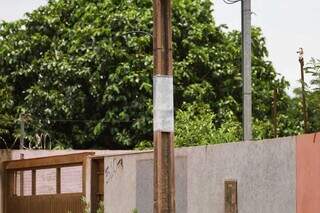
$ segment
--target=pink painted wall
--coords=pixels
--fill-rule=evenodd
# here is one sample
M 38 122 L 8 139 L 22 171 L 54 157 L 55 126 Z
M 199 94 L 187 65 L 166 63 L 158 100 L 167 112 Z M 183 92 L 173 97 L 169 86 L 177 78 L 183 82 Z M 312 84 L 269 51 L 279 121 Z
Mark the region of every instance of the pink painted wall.
M 297 177 L 296 181 L 297 187 L 296 191 L 297 195 L 297 213 L 320 213 L 320 133 L 314 133 L 305 135 L 297 136 L 296 145 L 296 155 L 297 169 L 296 173 Z

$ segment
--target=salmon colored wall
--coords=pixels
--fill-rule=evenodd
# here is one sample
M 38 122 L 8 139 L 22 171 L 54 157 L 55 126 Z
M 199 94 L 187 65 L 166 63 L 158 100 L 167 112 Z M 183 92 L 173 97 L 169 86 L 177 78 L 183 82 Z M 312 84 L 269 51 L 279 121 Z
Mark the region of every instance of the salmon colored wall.
M 320 132 L 312 134 L 297 136 L 296 153 L 297 169 L 296 173 L 297 177 L 296 181 L 297 187 L 296 194 L 297 192 L 297 213 L 320 213 Z

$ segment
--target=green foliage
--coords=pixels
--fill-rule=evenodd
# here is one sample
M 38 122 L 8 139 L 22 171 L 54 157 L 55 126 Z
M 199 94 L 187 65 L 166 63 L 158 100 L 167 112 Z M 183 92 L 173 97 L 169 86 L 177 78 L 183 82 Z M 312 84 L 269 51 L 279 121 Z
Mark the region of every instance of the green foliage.
M 32 118 L 26 125 L 26 132 L 30 141 L 36 133 L 43 132 L 49 135 L 55 148 L 94 148 L 123 149 L 149 147 L 152 139 L 152 37 L 152 0 L 117 1 L 111 0 L 50 0 L 47 5 L 27 14 L 28 18 L 10 23 L 3 22 L 0 26 L 0 64 L 1 98 L 6 100 L 1 101 L 0 116 L 8 119 L 0 119 L 0 136 L 9 141 L 13 141 L 17 126 L 13 121 L 22 112 L 29 114 Z M 240 60 L 240 33 L 236 31 L 228 32 L 225 26 L 216 26 L 213 16 L 211 0 L 174 0 L 173 5 L 173 24 L 175 92 L 175 109 L 177 116 L 177 140 L 180 145 L 196 145 L 197 134 L 204 134 L 198 142 L 202 144 L 238 140 L 241 134 L 234 135 L 238 130 L 242 115 L 242 87 Z M 283 78 L 278 78 L 270 62 L 266 60 L 268 53 L 260 28 L 254 28 L 252 32 L 253 38 L 253 90 L 254 117 L 257 122 L 270 122 L 272 94 L 274 87 L 279 89 L 279 117 L 286 114 L 289 99 L 285 92 L 288 84 Z M 179 122 L 189 120 L 200 129 L 194 128 L 190 125 L 189 139 L 183 136 L 182 131 L 185 127 Z M 291 126 L 286 124 L 279 125 L 281 136 L 288 134 Z M 204 103 L 204 109 L 188 109 L 195 102 Z M 258 134 L 261 138 L 270 136 L 269 131 L 260 130 Z M 186 113 L 194 110 L 200 110 L 189 117 Z M 222 134 L 226 134 L 223 139 L 218 139 Z M 227 115 L 233 115 L 231 119 Z M 208 126 L 200 123 L 205 122 Z
M 305 68 L 306 73 L 312 75 L 311 85 L 305 84 L 305 94 L 307 107 L 308 117 L 308 132 L 316 132 L 320 130 L 320 60 L 312 58 Z M 295 130 L 293 134 L 299 134 L 304 132 L 304 121 L 302 107 L 302 92 L 301 88 L 296 88 L 294 91 L 294 96 L 290 101 L 290 105 L 288 109 L 288 113 L 287 114 L 289 118 L 287 120 L 291 121 L 293 126 L 296 128 L 291 128 L 291 130 Z
M 90 204 L 84 196 L 82 197 L 81 198 L 81 202 L 84 206 L 84 213 L 91 213 L 91 208 Z M 96 213 L 104 213 L 104 205 L 103 201 L 100 201 L 98 205 L 98 209 L 97 209 Z
M 307 93 L 307 100 L 309 127 L 309 132 L 316 132 L 320 130 L 320 60 L 318 59 L 314 59 L 313 57 L 309 63 L 307 69 L 306 67 L 306 72 L 312 75 L 311 86 L 312 86 L 312 90 Z
M 222 143 L 226 142 L 239 141 L 241 136 L 240 131 L 241 128 L 240 123 L 237 122 L 231 112 L 229 112 L 229 117 L 219 129 L 214 126 L 214 121 L 215 117 L 216 117 L 207 104 L 197 104 L 195 103 L 190 105 L 186 104 L 183 108 L 185 109 L 177 111 L 177 116 L 175 130 L 175 137 L 176 135 L 175 143 L 177 147 L 202 145 Z
M 152 141 L 144 140 L 140 142 L 135 146 L 136 151 L 137 150 L 142 150 L 153 149 L 153 146 Z
M 306 68 L 306 72 L 312 75 L 313 79 L 311 81 L 311 85 L 315 88 L 312 90 L 316 92 L 320 91 L 320 59 L 318 59 L 312 58 L 308 64 L 308 66 Z
M 255 119 L 253 122 L 253 137 L 258 140 L 260 140 L 266 138 L 272 138 L 273 136 L 273 131 L 272 129 L 273 127 L 270 121 L 266 120 L 263 121 Z
M 7 147 L 10 139 L 12 140 L 13 139 L 10 134 L 10 131 L 13 131 L 12 126 L 14 126 L 14 116 L 10 113 L 12 113 L 13 102 L 12 98 L 12 88 L 6 83 L 7 77 L 3 76 L 0 75 L 0 144 L 4 144 Z
M 311 132 L 316 132 L 320 131 L 320 91 L 312 91 L 314 92 L 310 92 L 307 96 L 307 100 L 308 114 L 309 127 L 308 131 Z
M 104 205 L 103 201 L 100 201 L 98 205 L 97 213 L 104 213 Z
M 90 213 L 91 209 L 90 211 L 90 205 L 85 196 L 81 197 L 81 202 L 84 206 L 84 213 Z

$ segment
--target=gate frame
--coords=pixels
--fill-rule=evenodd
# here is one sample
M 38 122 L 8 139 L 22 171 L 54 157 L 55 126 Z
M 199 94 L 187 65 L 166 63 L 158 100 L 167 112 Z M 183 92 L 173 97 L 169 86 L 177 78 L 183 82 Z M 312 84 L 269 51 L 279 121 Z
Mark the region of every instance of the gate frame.
M 12 187 L 14 183 L 12 177 L 10 180 L 10 173 L 17 171 L 31 170 L 33 174 L 35 170 L 44 169 L 56 168 L 59 172 L 60 168 L 78 165 L 82 166 L 82 193 L 81 191 L 82 196 L 86 196 L 86 180 L 90 173 L 88 175 L 87 164 L 87 160 L 89 156 L 93 156 L 96 152 L 82 152 L 84 153 L 79 153 L 64 155 L 60 155 L 45 157 L 35 158 L 16 160 L 7 161 L 3 162 L 4 169 L 3 188 L 3 212 L 7 213 L 8 209 L 8 202 L 12 194 Z M 35 188 L 35 179 L 32 179 L 32 192 Z M 57 178 L 56 182 L 57 186 L 61 186 L 61 181 Z M 60 194 L 59 187 L 57 187 L 57 195 L 65 196 L 64 194 Z M 60 177 L 58 171 L 56 177 Z M 36 195 L 39 196 L 48 196 L 46 195 Z

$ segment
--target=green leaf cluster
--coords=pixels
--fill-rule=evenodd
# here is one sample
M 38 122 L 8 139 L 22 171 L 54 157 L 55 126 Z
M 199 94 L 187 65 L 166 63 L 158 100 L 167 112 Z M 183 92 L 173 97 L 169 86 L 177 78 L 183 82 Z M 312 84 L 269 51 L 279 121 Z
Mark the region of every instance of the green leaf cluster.
M 216 144 L 220 143 L 233 142 L 241 140 L 241 124 L 237 120 L 231 111 L 225 115 L 225 122 L 219 128 L 215 128 L 214 121 L 216 117 L 210 108 L 209 104 L 197 103 L 191 104 L 186 104 L 182 109 L 177 111 L 177 117 L 175 129 L 175 137 L 176 135 L 175 143 L 177 147 L 192 146 L 201 145 Z
M 320 129 L 320 60 L 318 59 L 312 58 L 308 64 L 306 68 L 306 72 L 307 74 L 311 74 L 312 78 L 311 82 L 311 87 L 307 92 L 307 103 L 309 127 L 308 131 L 311 132 L 318 132 Z

